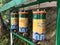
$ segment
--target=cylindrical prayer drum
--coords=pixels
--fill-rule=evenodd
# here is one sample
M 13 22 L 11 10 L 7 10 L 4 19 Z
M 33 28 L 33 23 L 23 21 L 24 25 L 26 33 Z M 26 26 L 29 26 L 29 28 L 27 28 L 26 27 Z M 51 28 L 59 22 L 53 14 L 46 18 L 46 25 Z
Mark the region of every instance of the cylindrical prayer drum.
M 18 30 L 18 13 L 16 12 L 11 12 L 11 29 L 14 30 Z
M 34 11 L 33 14 L 33 36 L 32 36 L 34 40 L 39 41 L 41 41 L 45 39 L 45 35 L 46 27 L 46 11 Z
M 28 16 L 28 12 L 19 12 L 19 32 L 23 33 L 27 33 L 28 29 L 28 19 L 27 14 Z

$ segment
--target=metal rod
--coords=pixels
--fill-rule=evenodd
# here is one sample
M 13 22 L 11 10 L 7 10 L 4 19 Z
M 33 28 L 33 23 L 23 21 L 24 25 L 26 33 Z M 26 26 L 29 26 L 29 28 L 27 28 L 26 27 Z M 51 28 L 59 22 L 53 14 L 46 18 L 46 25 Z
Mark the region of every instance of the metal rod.
M 10 32 L 10 45 L 13 45 L 13 37 L 11 29 Z
M 32 45 L 35 45 L 33 42 L 28 39 L 25 38 L 20 35 L 16 34 L 18 33 L 12 32 L 12 34 L 13 34 L 19 38 L 23 40 Z

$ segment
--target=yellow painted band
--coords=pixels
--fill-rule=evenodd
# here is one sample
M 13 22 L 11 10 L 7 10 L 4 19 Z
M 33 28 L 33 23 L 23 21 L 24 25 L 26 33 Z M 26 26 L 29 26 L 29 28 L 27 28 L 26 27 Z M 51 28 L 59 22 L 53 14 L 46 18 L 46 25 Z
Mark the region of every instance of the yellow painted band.
M 28 18 L 19 18 L 19 27 L 27 27 L 28 25 Z
M 37 19 L 39 20 L 34 19 L 33 22 L 33 32 L 36 32 L 40 34 L 45 32 L 46 28 L 46 20 L 42 19 Z
M 18 24 L 18 18 L 11 18 L 11 24 L 14 25 Z

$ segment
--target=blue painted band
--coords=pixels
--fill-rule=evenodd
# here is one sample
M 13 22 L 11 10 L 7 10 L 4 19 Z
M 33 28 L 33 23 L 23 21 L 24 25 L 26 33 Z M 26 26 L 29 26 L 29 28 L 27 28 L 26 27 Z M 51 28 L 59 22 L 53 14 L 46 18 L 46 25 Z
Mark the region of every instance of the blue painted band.
M 11 29 L 14 29 L 18 30 L 18 25 L 11 25 Z
M 45 40 L 45 34 L 43 34 L 33 33 L 33 36 L 32 36 L 34 40 L 39 41 Z
M 23 28 L 21 28 L 20 26 L 19 31 L 19 32 L 23 33 L 27 33 L 28 29 L 28 28 L 21 27 Z

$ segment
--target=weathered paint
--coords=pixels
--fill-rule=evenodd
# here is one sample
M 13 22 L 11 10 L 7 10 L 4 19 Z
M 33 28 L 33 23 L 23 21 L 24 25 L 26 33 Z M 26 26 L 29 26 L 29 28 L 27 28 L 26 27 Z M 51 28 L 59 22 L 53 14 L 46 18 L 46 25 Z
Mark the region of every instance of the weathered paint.
M 46 12 L 44 11 L 37 11 L 33 12 L 33 39 L 38 40 L 36 41 L 40 40 L 44 40 L 45 39 L 45 35 L 43 34 L 45 34 L 46 26 Z
M 11 29 L 15 29 L 18 30 L 18 13 L 14 12 L 12 12 L 11 15 Z
M 28 12 L 19 12 L 19 32 L 24 33 L 26 33 L 28 30 L 28 17 L 27 16 Z

